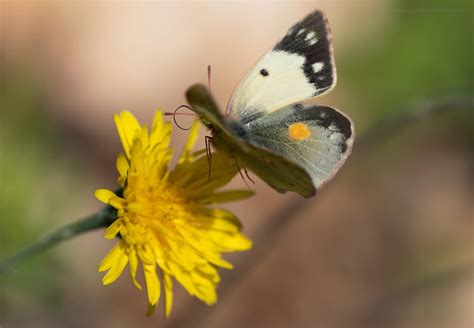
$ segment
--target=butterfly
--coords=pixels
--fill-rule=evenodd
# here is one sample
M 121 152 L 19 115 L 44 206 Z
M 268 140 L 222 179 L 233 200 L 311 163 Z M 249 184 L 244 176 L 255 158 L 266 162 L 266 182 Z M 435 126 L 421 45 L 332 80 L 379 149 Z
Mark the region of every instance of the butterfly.
M 331 34 L 326 16 L 320 11 L 315 11 L 293 26 L 281 40 L 259 60 L 234 90 L 227 107 L 228 115 L 223 116 L 207 88 L 200 84 L 193 85 L 186 91 L 186 98 L 193 111 L 199 115 L 203 124 L 211 130 L 212 136 L 211 143 L 218 151 L 222 151 L 235 158 L 238 164 L 252 171 L 273 188 L 280 192 L 293 191 L 304 197 L 311 197 L 336 174 L 351 153 L 354 137 L 354 129 L 350 118 L 332 107 L 316 104 L 315 97 L 332 89 L 336 83 L 336 71 L 333 54 Z

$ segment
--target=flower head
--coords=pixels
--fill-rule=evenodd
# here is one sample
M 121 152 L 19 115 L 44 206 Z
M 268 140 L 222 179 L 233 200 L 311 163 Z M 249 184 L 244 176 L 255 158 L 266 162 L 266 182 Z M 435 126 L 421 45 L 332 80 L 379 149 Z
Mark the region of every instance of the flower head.
M 104 237 L 108 239 L 121 238 L 99 265 L 99 272 L 107 271 L 102 280 L 104 285 L 114 282 L 129 264 L 131 281 L 140 290 L 141 286 L 137 278 L 137 271 L 141 262 L 148 295 L 149 313 L 156 307 L 162 290 L 164 291 L 166 317 L 170 314 L 172 303 L 172 278 L 176 279 L 187 291 L 209 305 L 217 301 L 216 288 L 220 280 L 218 267 L 231 269 L 232 265 L 221 257 L 221 253 L 248 250 L 253 244 L 240 233 L 240 222 L 231 212 L 211 206 L 220 203 L 249 197 L 252 193 L 248 191 L 217 191 L 234 177 L 238 169 L 233 161 L 221 153 L 213 153 L 212 160 L 211 180 L 208 179 L 208 161 L 203 151 L 190 152 L 198 134 L 198 123 L 195 122 L 181 156 L 173 171 L 169 171 L 168 167 L 173 151 L 169 146 L 171 133 L 171 124 L 163 121 L 162 113 L 157 110 L 151 131 L 145 126 L 141 126 L 131 113 L 123 112 L 114 117 L 125 153 L 118 156 L 116 164 L 119 175 L 118 182 L 122 188 L 123 196 L 106 189 L 98 189 L 95 194 L 99 200 L 117 209 L 117 220 L 107 228 Z

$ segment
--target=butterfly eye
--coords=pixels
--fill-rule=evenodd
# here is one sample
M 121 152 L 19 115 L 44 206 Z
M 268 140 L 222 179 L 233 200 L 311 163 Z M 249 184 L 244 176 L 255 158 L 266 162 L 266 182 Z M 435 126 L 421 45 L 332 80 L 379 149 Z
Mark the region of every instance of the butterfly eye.
M 261 69 L 260 72 L 261 75 L 265 77 L 269 75 L 269 72 L 265 69 Z

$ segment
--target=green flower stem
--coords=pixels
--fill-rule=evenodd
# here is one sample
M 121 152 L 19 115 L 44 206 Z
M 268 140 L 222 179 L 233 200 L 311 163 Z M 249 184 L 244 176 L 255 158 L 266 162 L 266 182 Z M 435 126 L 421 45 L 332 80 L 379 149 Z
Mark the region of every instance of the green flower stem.
M 109 226 L 116 218 L 116 210 L 110 207 L 106 207 L 99 212 L 74 222 L 63 227 L 27 246 L 16 253 L 0 261 L 0 274 L 4 273 L 11 269 L 17 264 L 22 261 L 45 251 L 59 243 L 67 240 L 82 233 Z

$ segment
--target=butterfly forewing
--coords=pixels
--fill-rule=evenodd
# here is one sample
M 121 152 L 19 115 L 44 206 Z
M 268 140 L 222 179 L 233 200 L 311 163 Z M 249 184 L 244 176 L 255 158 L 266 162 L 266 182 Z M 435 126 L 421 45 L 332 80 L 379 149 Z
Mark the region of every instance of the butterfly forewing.
M 247 123 L 291 103 L 308 99 L 321 94 L 333 87 L 336 81 L 336 74 L 332 51 L 331 36 L 326 17 L 322 12 L 317 10 L 293 26 L 274 48 L 265 54 L 249 72 L 236 88 L 228 105 L 228 110 L 243 123 Z
M 279 155 L 296 163 L 310 174 L 314 185 L 318 189 L 335 175 L 351 152 L 354 135 L 351 121 L 344 115 L 331 107 L 315 105 L 313 99 L 305 102 L 293 104 L 280 109 L 267 115 L 262 119 L 257 119 L 249 124 L 249 142 L 258 147 L 269 149 Z

